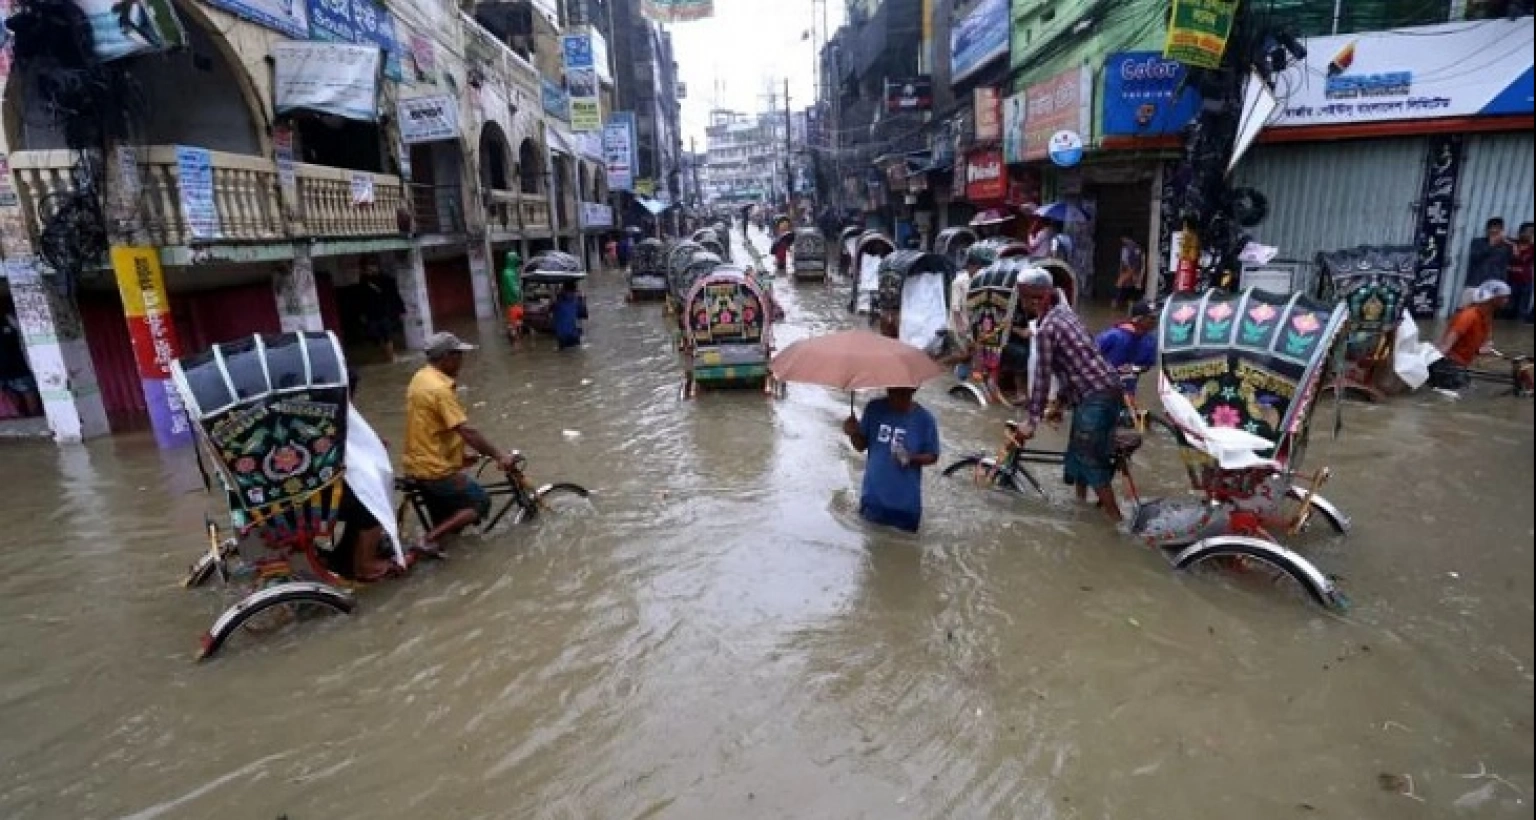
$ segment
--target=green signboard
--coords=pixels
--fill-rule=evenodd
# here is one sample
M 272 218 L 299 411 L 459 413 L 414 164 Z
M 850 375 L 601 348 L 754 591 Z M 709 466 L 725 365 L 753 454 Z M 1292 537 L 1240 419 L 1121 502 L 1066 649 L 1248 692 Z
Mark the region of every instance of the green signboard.
M 1173 0 L 1169 31 L 1164 51 L 1164 57 L 1194 68 L 1214 69 L 1219 67 L 1229 37 L 1239 0 Z

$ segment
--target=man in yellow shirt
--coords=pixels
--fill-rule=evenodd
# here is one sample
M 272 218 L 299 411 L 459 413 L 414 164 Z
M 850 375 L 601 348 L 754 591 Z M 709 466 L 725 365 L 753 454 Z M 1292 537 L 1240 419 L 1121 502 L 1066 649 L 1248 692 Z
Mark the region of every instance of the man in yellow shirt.
M 513 466 L 513 457 L 492 444 L 471 424 L 456 391 L 456 379 L 462 367 L 465 353 L 477 349 L 450 333 L 436 333 L 425 344 L 427 363 L 414 375 L 407 389 L 405 446 L 402 463 L 405 476 L 416 481 L 422 489 L 434 527 L 423 539 L 422 549 L 435 550 L 439 540 L 482 520 L 489 512 L 490 500 L 483 488 L 463 469 L 471 462 L 466 459 L 466 445 L 478 454 L 490 457 L 508 472 Z

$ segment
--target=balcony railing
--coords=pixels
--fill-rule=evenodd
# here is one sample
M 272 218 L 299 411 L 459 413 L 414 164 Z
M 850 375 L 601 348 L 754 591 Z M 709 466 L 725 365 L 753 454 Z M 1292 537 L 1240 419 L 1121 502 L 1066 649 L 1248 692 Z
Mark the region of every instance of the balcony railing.
M 301 163 L 294 164 L 296 205 L 290 218 L 286 216 L 275 162 L 262 157 L 211 151 L 214 203 L 219 222 L 217 240 L 198 237 L 198 241 L 260 241 L 304 237 L 355 237 L 393 235 L 400 233 L 398 214 L 404 204 L 402 184 L 397 177 Z M 182 211 L 178 163 L 174 146 L 153 146 L 139 149 L 140 221 L 154 245 L 175 246 L 190 244 L 193 238 Z M 10 156 L 16 187 L 33 236 L 38 234 L 39 208 L 51 195 L 74 190 L 72 155 L 67 150 L 21 151 Z M 355 177 L 366 177 L 372 192 L 372 204 L 353 204 Z
M 489 229 L 507 232 L 543 232 L 551 229 L 549 206 L 543 193 L 530 194 L 495 189 L 486 191 L 485 199 L 486 224 Z
M 408 186 L 411 193 L 415 231 L 419 234 L 451 234 L 462 233 L 465 229 L 462 189 L 460 185 L 433 185 L 413 183 Z

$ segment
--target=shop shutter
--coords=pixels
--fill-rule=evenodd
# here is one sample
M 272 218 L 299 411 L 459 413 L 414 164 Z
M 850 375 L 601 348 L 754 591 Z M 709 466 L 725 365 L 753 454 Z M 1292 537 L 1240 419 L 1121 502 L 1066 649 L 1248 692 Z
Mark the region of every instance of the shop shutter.
M 1505 218 L 1509 234 L 1514 235 L 1520 224 L 1533 219 L 1533 192 L 1536 188 L 1536 158 L 1536 134 L 1522 132 L 1475 135 L 1468 137 L 1463 147 L 1462 170 L 1457 183 L 1457 208 L 1451 234 L 1452 272 L 1442 282 L 1442 303 L 1454 310 L 1466 278 L 1467 249 L 1470 242 L 1483 234 L 1487 219 L 1497 216 Z
M 1427 145 L 1423 137 L 1391 139 L 1260 145 L 1237 167 L 1237 184 L 1255 187 L 1267 197 L 1270 208 L 1267 221 L 1249 231 L 1257 241 L 1280 248 L 1278 259 L 1311 262 L 1318 253 L 1366 245 L 1410 245 L 1414 240 L 1416 203 L 1419 198 Z

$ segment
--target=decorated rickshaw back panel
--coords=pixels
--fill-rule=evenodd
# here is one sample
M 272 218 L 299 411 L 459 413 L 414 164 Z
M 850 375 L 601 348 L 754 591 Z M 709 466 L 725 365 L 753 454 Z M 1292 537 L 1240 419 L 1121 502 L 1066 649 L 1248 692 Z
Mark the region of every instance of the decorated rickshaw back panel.
M 766 312 L 761 293 L 744 275 L 726 277 L 707 277 L 693 286 L 687 306 L 689 329 L 695 345 L 757 343 L 763 339 L 766 322 Z
M 1162 369 L 1169 382 L 1194 405 L 1209 424 L 1218 427 L 1240 428 L 1274 442 L 1304 426 L 1335 340 L 1345 319 L 1345 310 L 1302 295 L 1281 296 L 1255 290 L 1234 294 L 1213 290 L 1202 295 L 1178 293 L 1170 297 L 1162 315 L 1159 336 Z
M 1417 251 L 1410 247 L 1384 248 L 1362 247 L 1354 249 L 1319 255 L 1318 262 L 1323 271 L 1325 284 L 1332 296 L 1345 306 L 1348 313 L 1346 357 L 1351 362 L 1373 355 L 1384 339 L 1394 335 L 1414 285 Z
M 796 232 L 793 239 L 792 250 L 795 261 L 800 262 L 824 261 L 826 257 L 826 242 L 819 232 L 802 230 Z
M 636 274 L 654 275 L 659 274 L 664 274 L 666 269 L 666 248 L 660 241 L 653 239 L 646 239 L 639 243 L 636 247 L 631 260 L 631 271 Z
M 177 362 L 200 430 L 237 502 L 258 521 L 285 514 L 292 524 L 320 528 L 332 523 L 339 494 L 321 491 L 338 488 L 343 477 L 348 405 L 347 370 L 338 345 L 328 332 L 259 337 L 219 345 L 202 355 Z M 294 517 L 302 509 L 308 520 Z
M 992 372 L 996 370 L 1011 320 L 1012 313 L 1017 309 L 1015 285 L 1017 280 L 1017 269 L 1010 265 L 994 265 L 981 272 L 971 281 L 967 294 L 967 311 L 975 353 L 973 365 L 978 371 Z

